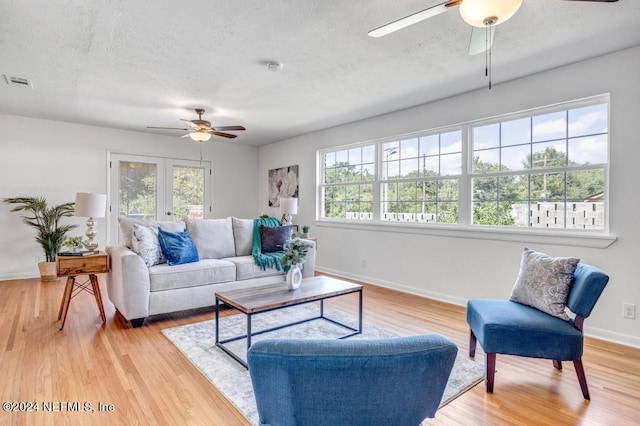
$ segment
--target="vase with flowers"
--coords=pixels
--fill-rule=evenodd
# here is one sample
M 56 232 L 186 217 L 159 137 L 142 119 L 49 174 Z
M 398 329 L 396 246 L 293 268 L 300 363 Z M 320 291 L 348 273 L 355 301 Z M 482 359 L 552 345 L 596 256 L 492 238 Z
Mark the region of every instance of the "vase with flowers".
M 288 241 L 283 247 L 284 252 L 282 262 L 287 272 L 286 279 L 287 287 L 291 290 L 295 290 L 299 288 L 302 280 L 302 275 L 300 267 L 306 260 L 306 257 L 309 250 L 313 245 L 306 241 L 296 238 Z

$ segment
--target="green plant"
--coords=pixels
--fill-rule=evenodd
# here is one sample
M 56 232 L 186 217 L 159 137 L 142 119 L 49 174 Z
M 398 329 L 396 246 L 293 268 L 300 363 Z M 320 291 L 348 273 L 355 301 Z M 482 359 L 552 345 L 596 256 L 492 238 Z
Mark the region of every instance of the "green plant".
M 289 266 L 297 264 L 303 264 L 306 260 L 306 256 L 309 250 L 313 246 L 311 243 L 297 239 L 292 239 L 283 245 L 284 254 L 282 260 L 282 265 Z
M 309 232 L 310 228 L 311 227 L 307 225 L 303 225 L 302 228 L 302 232 L 306 234 Z
M 22 216 L 23 222 L 37 230 L 36 240 L 41 246 L 44 252 L 46 261 L 53 262 L 67 232 L 77 226 L 75 225 L 59 225 L 60 218 L 73 216 L 74 208 L 74 202 L 66 203 L 51 207 L 48 206 L 45 197 L 18 197 L 14 198 L 5 198 L 3 201 L 9 204 L 17 204 L 11 211 L 14 212 L 24 211 L 32 214 L 32 216 Z
M 73 237 L 69 237 L 62 242 L 61 245 L 63 247 L 68 247 L 72 249 L 80 249 L 84 247 L 83 242 L 83 237 L 81 236 L 77 236 Z

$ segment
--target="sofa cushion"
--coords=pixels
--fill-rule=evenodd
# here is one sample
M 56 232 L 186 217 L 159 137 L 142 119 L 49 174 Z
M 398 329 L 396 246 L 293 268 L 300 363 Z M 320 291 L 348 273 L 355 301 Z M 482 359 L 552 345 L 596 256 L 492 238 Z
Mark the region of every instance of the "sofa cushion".
M 147 266 L 151 266 L 166 262 L 166 259 L 162 252 L 158 237 L 158 229 L 153 227 L 149 227 L 133 223 L 133 227 L 132 250 L 138 254 L 144 261 Z
M 157 221 L 153 220 L 151 221 L 129 218 L 125 216 L 119 216 L 118 220 L 123 239 L 122 243 L 132 250 L 133 246 L 133 225 L 136 224 L 156 228 L 161 225 L 165 231 L 172 232 L 179 232 L 185 230 L 185 222 L 181 221 Z
M 232 227 L 232 221 L 230 217 L 222 219 L 191 219 L 187 221 L 187 230 L 198 250 L 200 259 L 218 259 L 235 256 L 236 252 Z
M 240 219 L 232 216 L 232 223 L 235 246 L 235 252 L 236 256 L 243 256 L 250 255 L 252 250 L 254 219 Z
M 172 266 L 165 264 L 156 265 L 149 268 L 150 286 L 151 291 L 158 291 L 197 286 L 234 281 L 236 278 L 236 267 L 234 263 L 225 260 L 213 259 L 205 259 L 197 262 Z M 214 304 L 214 295 L 212 292 L 211 297 L 211 304 Z
M 255 278 L 278 275 L 282 275 L 285 273 L 281 270 L 279 271 L 274 268 L 267 268 L 263 271 L 255 262 L 253 256 L 241 256 L 237 257 L 227 258 L 225 260 L 234 263 L 236 267 L 236 280 L 245 280 Z
M 283 251 L 283 245 L 291 239 L 292 232 L 292 228 L 291 224 L 286 226 L 279 226 L 273 227 L 261 226 L 260 229 L 262 253 L 270 253 L 279 251 Z
M 193 242 L 186 231 L 173 233 L 164 231 L 160 226 L 158 229 L 158 237 L 163 254 L 167 260 L 168 265 L 177 265 L 187 263 L 197 262 L 199 260 L 197 250 Z
M 565 320 L 569 319 L 565 311 L 568 296 L 574 272 L 579 261 L 577 258 L 551 257 L 525 247 L 522 256 L 519 274 L 512 290 L 510 300 L 533 307 L 549 314 Z

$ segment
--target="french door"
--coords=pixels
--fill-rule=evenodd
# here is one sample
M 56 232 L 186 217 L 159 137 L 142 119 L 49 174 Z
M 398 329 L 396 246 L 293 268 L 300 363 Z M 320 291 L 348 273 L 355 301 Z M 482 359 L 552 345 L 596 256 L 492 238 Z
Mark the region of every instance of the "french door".
M 194 161 L 145 156 L 139 156 L 111 153 L 110 158 L 110 185 L 109 244 L 116 244 L 122 240 L 117 220 L 119 216 L 148 220 L 183 220 L 187 218 L 205 218 L 211 215 L 211 163 L 207 161 Z

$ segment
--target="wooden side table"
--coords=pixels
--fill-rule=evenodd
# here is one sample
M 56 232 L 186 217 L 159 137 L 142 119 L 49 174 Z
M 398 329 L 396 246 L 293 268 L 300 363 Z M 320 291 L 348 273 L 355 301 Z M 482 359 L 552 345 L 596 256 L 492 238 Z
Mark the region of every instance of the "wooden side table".
M 94 295 L 103 322 L 107 322 L 103 306 L 98 279 L 96 273 L 109 273 L 109 255 L 105 253 L 98 253 L 98 254 L 86 256 L 56 256 L 57 275 L 60 277 L 67 277 L 65 288 L 58 315 L 58 320 L 62 319 L 60 330 L 64 327 L 71 299 L 83 291 L 89 292 Z M 88 275 L 89 281 L 79 282 L 75 278 L 80 275 Z

